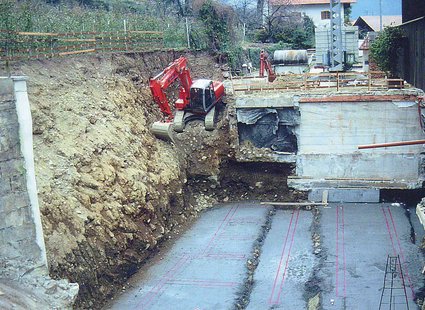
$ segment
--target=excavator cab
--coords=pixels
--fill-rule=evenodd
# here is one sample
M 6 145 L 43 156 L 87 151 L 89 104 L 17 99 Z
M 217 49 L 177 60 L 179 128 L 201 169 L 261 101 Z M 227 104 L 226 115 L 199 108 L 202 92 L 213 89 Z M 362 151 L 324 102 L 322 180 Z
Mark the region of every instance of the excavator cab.
M 189 111 L 196 114 L 204 114 L 208 112 L 214 106 L 216 102 L 216 98 L 213 83 L 213 81 L 204 79 L 200 79 L 195 81 L 192 85 L 190 89 L 190 102 L 187 109 Z

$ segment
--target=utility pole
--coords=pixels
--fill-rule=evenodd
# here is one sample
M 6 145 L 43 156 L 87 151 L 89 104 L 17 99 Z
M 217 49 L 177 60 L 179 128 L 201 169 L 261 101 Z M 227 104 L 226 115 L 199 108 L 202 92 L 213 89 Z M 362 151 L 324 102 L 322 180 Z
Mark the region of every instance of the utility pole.
M 380 31 L 384 30 L 383 29 L 383 23 L 382 8 L 382 0 L 379 0 L 379 4 L 380 20 Z

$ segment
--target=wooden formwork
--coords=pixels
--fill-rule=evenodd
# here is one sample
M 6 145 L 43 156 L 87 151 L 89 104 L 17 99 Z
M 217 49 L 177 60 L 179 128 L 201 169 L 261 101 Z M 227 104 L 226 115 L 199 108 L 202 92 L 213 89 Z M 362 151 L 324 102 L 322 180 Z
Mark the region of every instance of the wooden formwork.
M 332 88 L 338 91 L 342 88 L 361 88 L 371 90 L 382 90 L 390 88 L 396 88 L 401 89 L 407 87 L 402 79 L 388 79 L 385 72 L 375 71 L 365 73 L 355 72 L 331 73 L 327 72 L 321 73 L 289 74 L 283 75 L 279 75 L 275 81 L 271 83 L 267 82 L 266 79 L 257 77 L 249 77 L 246 79 L 243 77 L 231 77 L 233 92 L 277 91 L 282 90 L 300 90 L 323 89 Z

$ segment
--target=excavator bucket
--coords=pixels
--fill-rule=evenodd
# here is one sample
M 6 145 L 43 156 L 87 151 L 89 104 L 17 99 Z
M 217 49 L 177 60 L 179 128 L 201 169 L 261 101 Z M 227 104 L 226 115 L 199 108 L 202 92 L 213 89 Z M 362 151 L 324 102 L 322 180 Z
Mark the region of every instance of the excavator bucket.
M 173 128 L 173 123 L 169 122 L 154 122 L 151 128 L 151 132 L 158 138 L 162 139 L 162 140 L 174 142 L 174 138 L 173 133 L 174 133 Z

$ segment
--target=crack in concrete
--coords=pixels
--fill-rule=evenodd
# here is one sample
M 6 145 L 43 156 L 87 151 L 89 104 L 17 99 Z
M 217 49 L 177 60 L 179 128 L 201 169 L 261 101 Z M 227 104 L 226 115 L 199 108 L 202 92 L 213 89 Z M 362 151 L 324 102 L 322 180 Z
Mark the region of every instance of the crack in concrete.
M 247 271 L 246 276 L 243 282 L 240 290 L 237 295 L 234 305 L 234 310 L 239 310 L 246 309 L 250 301 L 250 296 L 255 283 L 254 276 L 255 271 L 258 266 L 260 261 L 261 251 L 263 245 L 269 231 L 270 231 L 274 215 L 276 214 L 276 208 L 271 208 L 267 214 L 264 223 L 261 227 L 259 234 L 256 239 L 253 246 L 252 254 L 247 260 L 246 265 Z
M 407 205 L 403 204 L 404 211 L 404 215 L 405 215 L 409 223 L 410 227 L 410 241 L 414 244 L 416 244 L 416 233 L 412 222 L 410 209 Z
M 316 207 L 317 208 L 312 209 L 313 216 L 313 220 L 310 228 L 311 236 L 313 247 L 313 252 L 319 260 L 317 264 L 314 266 L 309 278 L 307 282 L 305 283 L 303 296 L 306 302 L 306 309 L 312 310 L 321 309 L 322 305 L 321 295 L 323 286 L 323 279 L 319 275 L 320 272 L 325 263 L 327 254 L 325 249 L 323 249 L 321 239 L 321 214 L 320 209 Z

